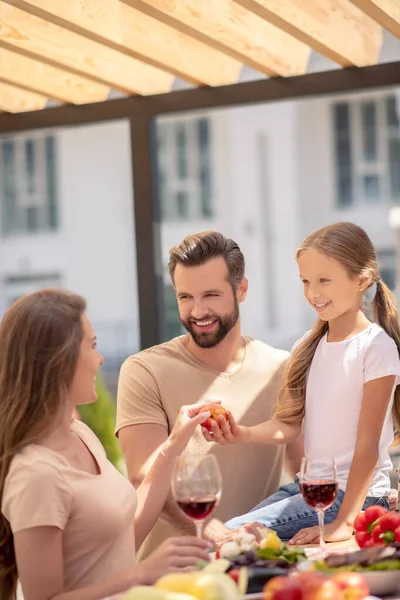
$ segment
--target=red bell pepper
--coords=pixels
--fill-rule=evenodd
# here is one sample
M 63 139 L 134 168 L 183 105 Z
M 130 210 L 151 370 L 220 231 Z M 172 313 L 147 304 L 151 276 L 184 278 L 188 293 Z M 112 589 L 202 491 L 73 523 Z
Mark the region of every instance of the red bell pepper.
M 381 527 L 380 523 L 378 523 L 374 528 L 372 532 L 372 537 L 374 544 L 372 545 L 377 546 L 381 546 L 385 545 L 385 541 L 383 537 L 383 533 L 384 533 Z
M 379 537 L 377 532 L 374 537 L 373 533 L 381 518 L 388 513 L 387 509 L 378 505 L 369 507 L 365 512 L 358 514 L 354 522 L 355 538 L 360 548 L 370 547 L 374 545 L 381 545 L 384 543 Z M 380 530 L 379 535 L 382 534 Z
M 398 543 L 400 543 L 400 526 L 394 530 L 394 541 Z
M 400 541 L 398 532 L 398 530 L 400 534 L 400 514 L 393 512 L 388 512 L 379 518 L 378 524 L 374 527 L 373 532 L 373 537 L 377 545 L 389 545 L 396 541 Z
M 372 536 L 366 531 L 356 531 L 355 534 L 355 538 L 359 548 L 366 548 L 371 547 L 374 545 L 374 541 Z

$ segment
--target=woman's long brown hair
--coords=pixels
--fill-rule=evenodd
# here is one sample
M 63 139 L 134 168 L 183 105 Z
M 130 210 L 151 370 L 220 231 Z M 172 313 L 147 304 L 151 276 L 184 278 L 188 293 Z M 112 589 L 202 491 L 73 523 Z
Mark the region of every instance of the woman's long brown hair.
M 79 296 L 62 290 L 44 290 L 23 297 L 16 301 L 5 314 L 0 325 L 0 507 L 2 501 L 6 478 L 13 458 L 20 449 L 36 439 L 48 428 L 65 401 L 77 366 L 83 334 L 81 318 L 86 308 L 85 300 Z M 0 521 L 0 600 L 15 600 L 18 578 L 12 533 L 8 520 L 1 514 Z
M 380 277 L 375 250 L 366 232 L 358 226 L 352 223 L 342 222 L 321 228 L 315 231 L 304 240 L 297 252 L 296 258 L 311 248 L 337 261 L 344 267 L 351 278 L 365 276 L 370 283 L 369 287 L 376 283 L 376 292 L 372 304 L 372 319 L 379 324 L 394 341 L 400 354 L 400 332 L 399 319 L 394 298 L 392 294 Z M 318 319 L 309 335 L 299 345 L 293 352 L 287 364 L 284 380 L 274 417 L 283 421 L 290 422 L 302 421 L 304 417 L 307 376 L 311 363 L 320 340 L 328 330 L 328 322 Z M 396 386 L 392 412 L 397 440 L 399 439 L 400 425 L 400 386 Z

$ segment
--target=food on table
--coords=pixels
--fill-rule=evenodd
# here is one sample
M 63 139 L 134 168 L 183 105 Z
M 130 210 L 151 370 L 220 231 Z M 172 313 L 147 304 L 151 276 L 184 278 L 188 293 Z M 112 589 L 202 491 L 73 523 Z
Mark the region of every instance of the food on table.
M 277 531 L 271 530 L 267 530 L 266 534 L 260 542 L 260 549 L 269 548 L 276 549 L 280 549 L 282 545 L 282 542 L 276 532 Z
M 278 600 L 281 598 L 291 600 L 302 600 L 301 584 L 297 578 L 289 578 L 286 576 L 279 576 L 271 579 L 263 588 L 263 600 Z
M 251 550 L 255 550 L 259 548 L 259 543 L 256 538 L 256 536 L 247 532 L 238 532 L 233 534 L 231 540 L 221 544 L 217 547 L 216 554 L 216 558 L 233 558 L 240 554 L 241 552 L 245 552 Z
M 242 550 L 239 544 L 235 541 L 231 541 L 224 543 L 219 546 L 216 551 L 216 559 L 223 558 L 229 559 L 234 558 L 240 554 Z
M 359 514 L 354 521 L 355 537 L 360 548 L 367 548 L 379 545 L 389 545 L 395 542 L 400 542 L 400 514 L 390 511 L 383 507 L 378 505 L 369 507 L 366 511 Z
M 341 573 L 337 575 L 329 576 L 324 574 L 310 571 L 289 577 L 277 577 L 270 580 L 265 586 L 263 590 L 263 600 L 362 600 L 368 596 L 369 592 L 368 587 L 362 577 L 354 573 Z
M 123 600 L 197 600 L 194 596 L 186 594 L 171 592 L 164 592 L 155 588 L 151 586 L 135 586 L 123 598 Z
M 356 572 L 340 572 L 332 575 L 332 578 L 342 591 L 343 600 L 361 600 L 369 595 L 369 589 L 367 584 L 362 575 Z
M 206 405 L 202 408 L 200 412 L 205 412 L 209 411 L 211 414 L 209 418 L 202 424 L 208 431 L 212 432 L 212 423 L 215 422 L 218 426 L 218 417 L 223 416 L 227 422 L 228 421 L 227 410 L 218 403 L 211 403 Z
M 389 545 L 395 542 L 400 542 L 400 514 L 395 512 L 389 512 L 389 511 L 381 516 L 373 529 L 372 534 L 375 544 Z
M 316 570 L 328 572 L 341 571 L 376 571 L 395 570 L 399 569 L 399 580 L 400 578 L 400 543 L 395 543 L 390 546 L 378 546 L 367 548 L 352 552 L 331 554 L 322 561 L 316 561 L 313 563 Z
M 232 535 L 232 540 L 219 546 L 216 554 L 217 560 L 205 567 L 205 570 L 217 568 L 222 570 L 226 570 L 230 577 L 238 584 L 240 591 L 249 593 L 261 591 L 265 583 L 274 576 L 286 574 L 291 566 L 295 565 L 302 561 L 307 560 L 303 548 L 289 546 L 281 541 L 275 531 L 263 527 L 260 531 L 262 538 L 259 542 L 255 536 L 246 532 L 239 532 Z
M 281 541 L 276 532 L 267 528 L 259 528 L 262 538 L 259 542 L 254 535 L 247 532 L 236 532 L 229 541 L 219 545 L 216 552 L 216 558 L 225 558 L 231 560 L 231 566 L 257 566 L 261 567 L 270 566 L 276 567 L 283 566 L 283 567 L 306 558 L 304 551 L 298 547 L 289 546 Z M 275 564 L 265 564 L 266 562 L 270 563 L 271 561 Z
M 295 546 L 290 546 L 282 542 L 275 531 L 265 528 L 260 530 L 262 538 L 259 542 L 254 535 L 246 532 L 239 532 L 233 535 L 231 540 L 220 545 L 217 549 L 216 558 L 225 558 L 230 559 L 231 568 L 236 568 L 244 566 L 251 567 L 268 567 L 272 568 L 281 567 L 286 568 L 293 564 L 307 559 L 303 549 Z
M 210 573 L 199 571 L 201 572 L 189 573 L 170 574 L 163 577 L 156 582 L 155 587 L 157 590 L 167 592 L 176 592 L 174 591 L 184 592 L 192 596 L 196 599 L 207 600 L 239 600 L 240 596 L 239 589 L 233 580 L 224 573 Z

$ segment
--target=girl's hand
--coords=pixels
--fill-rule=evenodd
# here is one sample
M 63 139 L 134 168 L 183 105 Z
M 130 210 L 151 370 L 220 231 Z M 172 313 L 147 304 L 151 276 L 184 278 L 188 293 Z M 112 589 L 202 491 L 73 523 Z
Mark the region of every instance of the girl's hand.
M 184 571 L 189 567 L 194 567 L 198 561 L 210 561 L 210 555 L 205 551 L 212 548 L 212 544 L 208 541 L 204 539 L 191 536 L 184 536 L 186 537 L 170 538 L 166 540 L 148 557 L 139 563 L 135 568 L 136 574 L 140 568 L 140 578 L 142 583 L 150 585 L 154 583 L 159 578 L 168 573 Z
M 337 542 L 351 539 L 353 532 L 353 527 L 346 524 L 346 523 L 334 521 L 334 522 L 324 526 L 324 536 L 326 542 Z M 319 527 L 317 526 L 301 529 L 289 542 L 289 544 L 301 545 L 310 544 L 315 544 L 319 543 Z
M 247 440 L 249 428 L 244 426 L 238 425 L 230 411 L 227 411 L 228 421 L 224 416 L 220 415 L 218 418 L 218 425 L 213 419 L 211 422 L 212 431 L 210 432 L 204 427 L 202 427 L 202 432 L 205 439 L 210 442 L 217 442 L 223 445 L 244 442 Z
M 166 455 L 171 459 L 175 458 L 181 454 L 185 449 L 197 426 L 202 424 L 209 418 L 211 413 L 207 411 L 207 412 L 200 413 L 201 409 L 207 404 L 199 404 L 197 405 L 192 405 L 182 406 L 177 417 L 175 424 L 167 441 L 162 448 Z

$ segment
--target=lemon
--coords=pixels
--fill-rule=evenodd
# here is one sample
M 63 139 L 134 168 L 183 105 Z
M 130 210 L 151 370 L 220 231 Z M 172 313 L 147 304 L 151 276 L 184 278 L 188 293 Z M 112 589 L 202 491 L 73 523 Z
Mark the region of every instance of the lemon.
M 193 595 L 184 593 L 170 592 L 166 592 L 165 596 L 165 600 L 196 600 L 196 599 Z
M 280 539 L 275 531 L 269 531 L 268 535 L 263 538 L 260 543 L 260 548 L 265 548 L 278 549 L 281 547 L 282 543 Z
M 192 573 L 174 573 L 168 574 L 162 577 L 155 583 L 155 587 L 159 590 L 171 592 L 179 592 L 190 593 L 190 589 L 198 575 L 197 571 Z
M 227 571 L 230 565 L 230 561 L 228 559 L 224 558 L 220 558 L 213 561 L 211 561 L 203 568 L 202 573 L 206 572 L 209 573 L 223 573 Z
M 184 594 L 159 590 L 154 587 L 150 586 L 134 586 L 128 593 L 124 598 L 124 600 L 197 600 L 194 596 L 188 594 Z
M 197 598 L 201 600 L 240 600 L 240 596 L 238 588 L 231 578 L 227 575 L 223 573 L 200 573 L 197 577 L 194 583 L 190 589 L 190 593 Z

